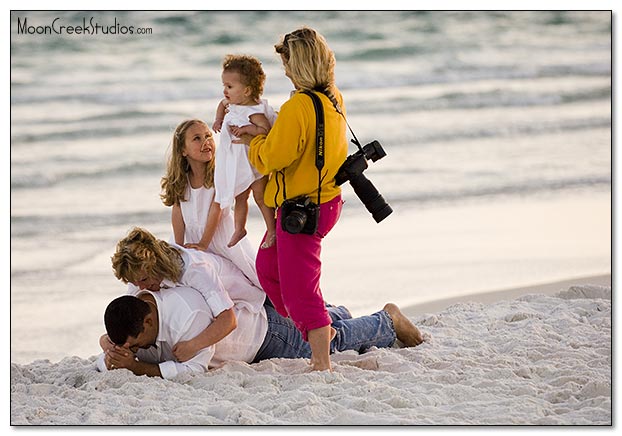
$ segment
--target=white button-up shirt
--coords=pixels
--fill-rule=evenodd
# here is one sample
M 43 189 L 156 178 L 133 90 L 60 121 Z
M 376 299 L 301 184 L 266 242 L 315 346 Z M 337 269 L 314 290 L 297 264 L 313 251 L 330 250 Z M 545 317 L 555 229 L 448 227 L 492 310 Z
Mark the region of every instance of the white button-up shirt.
M 253 313 L 244 306 L 236 304 L 234 309 L 238 318 L 238 327 L 230 334 L 215 345 L 202 349 L 191 359 L 183 363 L 177 362 L 172 352 L 173 347 L 179 342 L 192 339 L 208 327 L 215 317 L 212 311 L 201 294 L 189 287 L 175 287 L 158 292 L 149 292 L 155 299 L 159 317 L 158 334 L 155 345 L 147 349 L 139 349 L 136 355 L 140 361 L 158 364 L 163 378 L 169 379 L 186 372 L 195 373 L 205 372 L 210 368 L 217 367 L 230 360 L 242 361 L 251 363 L 264 340 L 267 332 L 267 317 L 263 308 L 257 313 Z M 98 360 L 98 368 L 102 371 L 106 371 L 103 353 Z

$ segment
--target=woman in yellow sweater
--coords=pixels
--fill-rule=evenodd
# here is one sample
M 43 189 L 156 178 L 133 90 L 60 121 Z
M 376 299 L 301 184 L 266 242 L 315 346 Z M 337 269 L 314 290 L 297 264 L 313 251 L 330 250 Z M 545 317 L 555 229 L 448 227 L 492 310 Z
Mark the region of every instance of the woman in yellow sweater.
M 282 60 L 286 75 L 292 82 L 296 89 L 290 99 L 281 106 L 277 119 L 268 135 L 242 136 L 241 141 L 249 145 L 249 161 L 262 173 L 270 176 L 264 195 L 266 205 L 277 208 L 277 226 L 276 245 L 258 251 L 256 263 L 259 281 L 278 312 L 285 317 L 291 318 L 311 347 L 312 354 L 311 363 L 314 370 L 330 370 L 330 343 L 334 333 L 320 288 L 321 262 L 320 257 L 322 240 L 338 221 L 342 209 L 341 188 L 335 184 L 335 175 L 347 156 L 348 146 L 346 135 L 345 111 L 341 94 L 336 87 L 334 78 L 335 58 L 322 35 L 310 28 L 304 27 L 286 35 L 275 47 Z M 287 232 L 282 225 L 283 201 L 306 195 L 311 202 L 318 204 L 318 190 L 320 204 L 316 231 L 311 234 Z M 314 91 L 321 101 L 325 123 L 325 141 L 324 164 L 319 175 L 316 165 L 316 115 L 312 99 L 302 91 Z

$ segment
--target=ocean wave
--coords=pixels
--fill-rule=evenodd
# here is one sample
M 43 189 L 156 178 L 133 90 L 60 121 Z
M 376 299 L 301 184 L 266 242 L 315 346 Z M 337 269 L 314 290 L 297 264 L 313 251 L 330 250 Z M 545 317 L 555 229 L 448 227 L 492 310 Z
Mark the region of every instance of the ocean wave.
M 480 127 L 470 127 L 467 129 L 457 129 L 439 132 L 438 131 L 428 132 L 416 132 L 395 142 L 391 145 L 408 145 L 414 143 L 421 145 L 427 143 L 448 142 L 477 139 L 532 136 L 547 134 L 554 132 L 565 132 L 587 130 L 602 128 L 611 128 L 611 117 L 590 117 L 592 118 L 552 121 L 548 122 L 542 121 L 537 124 L 528 122 L 523 124 L 510 124 L 502 126 Z
M 46 188 L 63 183 L 83 180 L 88 181 L 119 177 L 127 177 L 130 175 L 153 174 L 164 174 L 165 167 L 163 162 L 153 163 L 133 162 L 110 167 L 94 169 L 77 169 L 74 166 L 70 171 L 50 173 L 38 170 L 32 171 L 23 171 L 13 170 L 11 173 L 10 190 L 19 190 L 46 187 Z
M 377 47 L 371 47 L 357 50 L 339 56 L 339 61 L 371 61 L 376 60 L 389 61 L 394 59 L 403 57 L 408 58 L 417 55 L 434 52 L 437 49 L 426 44 L 398 44 L 400 45 Z
M 337 78 L 341 90 L 375 88 L 387 88 L 403 86 L 437 85 L 476 82 L 487 80 L 527 80 L 564 78 L 573 76 L 578 77 L 611 77 L 611 62 L 607 62 L 575 65 L 553 65 L 537 67 L 533 66 L 509 65 L 467 66 L 453 67 L 442 66 L 436 67 L 429 71 L 409 72 L 400 73 L 398 67 L 391 75 L 358 72 L 354 65 L 351 70 L 344 66 L 345 73 Z M 414 65 L 410 70 L 415 70 Z
M 434 126 L 414 130 L 403 128 L 396 132 L 386 131 L 378 131 L 372 128 L 366 130 L 358 128 L 355 122 L 350 122 L 363 146 L 373 138 L 378 139 L 389 153 L 391 148 L 410 148 L 415 146 L 420 150 L 424 147 L 433 147 L 438 143 L 458 143 L 462 141 L 470 141 L 482 139 L 533 137 L 562 132 L 577 132 L 598 129 L 611 129 L 611 117 L 590 117 L 588 118 L 563 120 L 543 121 L 536 123 L 529 121 L 521 123 L 516 122 L 500 125 L 473 125 L 463 128 L 442 129 Z M 394 113 L 388 110 L 383 113 Z M 601 145 L 610 146 L 609 143 Z
M 135 121 L 113 125 L 86 126 L 83 128 L 78 128 L 61 131 L 56 131 L 36 133 L 16 133 L 11 135 L 11 147 L 20 146 L 46 141 L 76 141 L 82 139 L 98 138 L 99 139 L 119 137 L 129 137 L 146 132 L 152 133 L 169 132 L 174 128 L 174 123 L 182 117 L 178 117 L 172 118 L 176 121 L 167 124 L 156 120 L 139 123 Z
M 451 92 L 430 98 L 400 97 L 388 100 L 358 98 L 355 103 L 348 107 L 348 113 L 355 114 L 395 112 L 399 113 L 449 109 L 482 109 L 500 107 L 525 107 L 559 105 L 563 104 L 607 99 L 611 99 L 611 87 L 596 87 L 574 91 L 521 92 L 499 89 L 481 92 Z
M 595 190 L 611 192 L 611 176 L 592 176 L 591 177 L 561 178 L 548 180 L 544 179 L 535 179 L 509 184 L 500 184 L 496 186 L 474 187 L 447 190 L 443 189 L 419 192 L 397 193 L 385 192 L 385 197 L 389 203 L 399 203 L 430 204 L 435 205 L 444 203 L 492 197 L 504 197 L 529 196 L 557 192 L 582 190 L 591 191 Z
M 164 102 L 170 102 L 188 100 L 213 99 L 222 94 L 221 86 L 208 87 L 204 84 L 196 86 L 190 81 L 180 78 L 173 78 L 160 84 L 150 83 L 137 83 L 134 87 L 125 82 L 123 86 L 113 83 L 105 84 L 96 82 L 83 84 L 79 86 L 63 86 L 59 85 L 52 88 L 20 85 L 18 89 L 11 89 L 10 105 L 27 105 L 47 103 L 86 102 L 93 104 L 113 105 Z M 97 91 L 87 89 L 97 87 Z
M 177 119 L 184 116 L 178 112 L 165 112 L 167 111 L 157 112 L 121 108 L 105 113 L 93 115 L 89 115 L 82 117 L 76 117 L 69 120 L 65 118 L 58 118 L 51 114 L 43 114 L 41 118 L 31 117 L 29 120 L 23 119 L 12 120 L 12 127 L 24 125 L 26 126 L 34 122 L 38 125 L 61 125 L 65 126 L 78 125 L 82 123 L 119 121 L 129 122 L 133 120 L 150 119 Z
M 45 216 L 39 215 L 11 216 L 11 238 L 18 238 L 31 237 L 51 232 L 62 233 L 78 232 L 99 227 L 126 226 L 140 225 L 145 226 L 159 225 L 170 221 L 170 210 L 163 208 L 159 211 L 133 212 L 112 211 L 106 214 L 68 214 Z

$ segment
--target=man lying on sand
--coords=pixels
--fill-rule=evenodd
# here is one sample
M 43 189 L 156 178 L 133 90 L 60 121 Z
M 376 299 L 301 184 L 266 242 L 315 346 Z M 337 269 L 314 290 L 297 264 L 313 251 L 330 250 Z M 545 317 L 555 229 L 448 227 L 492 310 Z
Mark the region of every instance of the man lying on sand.
M 176 343 L 190 339 L 205 329 L 213 320 L 212 312 L 199 292 L 189 287 L 175 287 L 162 292 L 145 291 L 137 296 L 127 295 L 119 297 L 111 302 L 106 309 L 104 319 L 108 337 L 117 345 L 101 355 L 98 361 L 98 368 L 102 371 L 120 368 L 127 368 L 137 375 L 159 376 L 168 379 L 183 373 L 200 373 L 221 365 L 227 361 L 241 361 L 253 363 L 272 358 L 311 358 L 311 349 L 291 320 L 281 317 L 269 303 L 265 303 L 260 313 L 254 313 L 241 305 L 235 305 L 238 324 L 235 330 L 215 345 L 203 349 L 188 361 L 178 363 L 173 354 L 172 349 Z M 348 311 L 332 312 L 334 335 L 330 345 L 332 352 L 350 350 L 362 352 L 373 346 L 381 348 L 391 347 L 397 339 L 409 348 L 422 342 L 421 333 L 402 313 L 396 305 L 389 303 L 380 311 L 368 316 L 350 318 Z

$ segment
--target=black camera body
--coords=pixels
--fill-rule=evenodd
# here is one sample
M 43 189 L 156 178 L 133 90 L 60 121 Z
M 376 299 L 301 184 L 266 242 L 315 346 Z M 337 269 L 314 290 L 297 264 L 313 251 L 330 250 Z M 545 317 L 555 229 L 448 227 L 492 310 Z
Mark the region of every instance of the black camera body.
M 318 228 L 319 210 L 319 205 L 312 202 L 308 196 L 300 196 L 295 198 L 286 200 L 281 204 L 281 225 L 283 230 L 291 234 L 297 234 L 299 233 L 312 235 L 316 233 Z
M 342 164 L 335 177 L 336 185 L 341 185 L 347 181 L 349 181 L 355 192 L 378 224 L 381 221 L 393 212 L 392 208 L 388 205 L 384 199 L 371 182 L 363 175 L 363 171 L 368 168 L 367 160 L 374 162 L 386 156 L 386 153 L 378 141 L 374 141 L 366 145 L 353 154 L 347 157 L 346 161 Z

